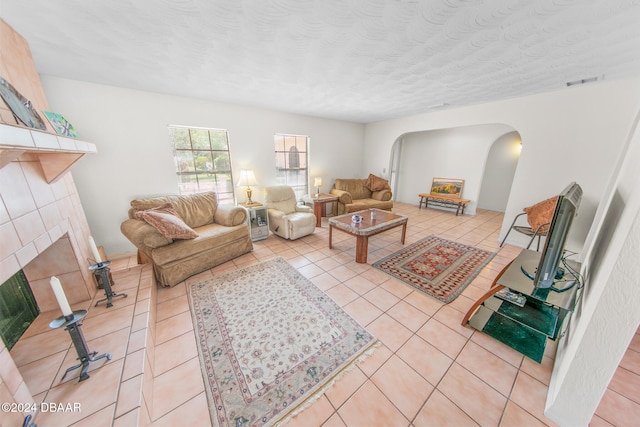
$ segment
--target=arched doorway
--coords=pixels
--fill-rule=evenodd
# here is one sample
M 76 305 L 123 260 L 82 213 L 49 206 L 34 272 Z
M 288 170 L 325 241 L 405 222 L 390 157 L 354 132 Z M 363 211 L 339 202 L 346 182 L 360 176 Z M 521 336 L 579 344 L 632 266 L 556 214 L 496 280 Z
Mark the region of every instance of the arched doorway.
M 395 200 L 407 203 L 417 203 L 417 194 L 429 191 L 431 180 L 435 177 L 465 179 L 463 197 L 472 200 L 465 213 L 475 214 L 476 208 L 480 208 L 504 211 L 509 195 L 519 155 L 518 151 L 520 136 L 512 127 L 502 124 L 487 124 L 454 128 L 430 130 L 406 133 L 398 137 L 392 147 L 389 164 L 390 180 Z

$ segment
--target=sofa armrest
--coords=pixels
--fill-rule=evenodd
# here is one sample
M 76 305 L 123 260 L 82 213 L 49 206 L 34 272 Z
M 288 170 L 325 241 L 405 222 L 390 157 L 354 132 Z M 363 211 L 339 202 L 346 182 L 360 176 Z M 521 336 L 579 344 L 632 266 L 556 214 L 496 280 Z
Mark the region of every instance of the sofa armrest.
M 128 219 L 121 224 L 121 231 L 138 249 L 144 252 L 148 252 L 152 249 L 172 244 L 173 240 L 165 237 L 155 228 L 142 220 L 134 219 Z
M 345 204 L 351 204 L 353 200 L 352 199 L 351 193 L 348 192 L 343 190 L 339 190 L 334 188 L 331 190 L 331 194 L 339 197 L 339 202 Z
M 388 189 L 383 189 L 385 190 L 376 191 L 372 192 L 372 198 L 379 201 L 387 201 L 391 200 L 392 196 L 392 191 Z
M 311 207 L 307 206 L 296 205 L 296 207 L 295 211 L 298 212 L 313 213 L 313 209 Z
M 215 223 L 225 226 L 235 226 L 240 225 L 245 223 L 247 218 L 247 211 L 243 208 L 238 206 L 228 205 L 219 205 L 216 211 L 213 219 Z
M 272 220 L 282 219 L 285 215 L 285 213 L 284 212 L 273 208 L 269 208 L 268 211 L 269 218 Z

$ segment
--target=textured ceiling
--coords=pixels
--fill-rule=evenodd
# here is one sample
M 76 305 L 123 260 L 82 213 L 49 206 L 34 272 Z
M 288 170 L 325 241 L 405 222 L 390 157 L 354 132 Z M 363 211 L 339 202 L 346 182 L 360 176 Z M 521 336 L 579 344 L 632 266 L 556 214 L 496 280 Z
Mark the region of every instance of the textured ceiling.
M 640 0 L 518 0 L 115 0 L 103 1 L 69 0 L 1 0 L 0 16 L 28 40 L 39 73 L 61 77 L 156 92 L 249 105 L 316 116 L 362 122 L 369 122 L 412 114 L 562 89 L 566 82 L 598 76 L 610 80 L 640 76 Z

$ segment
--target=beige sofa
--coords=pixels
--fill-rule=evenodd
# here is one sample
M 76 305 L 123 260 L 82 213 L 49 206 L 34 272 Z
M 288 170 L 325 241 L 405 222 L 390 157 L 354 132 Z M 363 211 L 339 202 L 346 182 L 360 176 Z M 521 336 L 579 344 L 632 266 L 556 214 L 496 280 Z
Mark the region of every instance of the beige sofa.
M 331 191 L 331 194 L 339 197 L 338 203 L 334 203 L 333 214 L 338 215 L 374 208 L 390 211 L 393 207 L 392 194 L 387 181 L 374 176 L 375 180 L 370 177 L 367 179 L 336 179 L 335 183 Z
M 129 218 L 121 224 L 121 231 L 138 249 L 139 262 L 152 262 L 157 282 L 164 286 L 173 286 L 193 275 L 211 268 L 251 251 L 253 247 L 246 221 L 246 210 L 232 205 L 218 205 L 216 193 L 207 192 L 193 195 L 179 196 L 175 195 L 133 200 L 129 212 Z

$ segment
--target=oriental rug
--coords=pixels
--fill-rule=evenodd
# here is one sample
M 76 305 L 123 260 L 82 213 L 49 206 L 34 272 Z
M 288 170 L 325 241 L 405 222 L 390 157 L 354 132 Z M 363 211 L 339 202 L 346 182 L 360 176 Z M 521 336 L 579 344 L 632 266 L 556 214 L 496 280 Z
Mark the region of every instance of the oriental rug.
M 270 426 L 288 419 L 321 394 L 339 375 L 372 352 L 377 340 L 345 312 L 330 298 L 280 257 L 271 260 L 189 285 L 188 294 L 196 334 L 200 360 L 213 426 Z
M 489 262 L 494 257 L 495 253 L 430 235 L 374 263 L 374 267 L 410 285 L 428 295 L 445 303 L 449 303 L 459 295 Z

